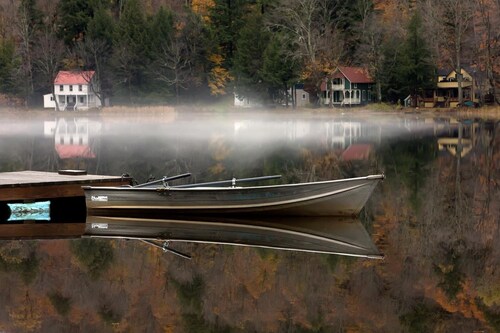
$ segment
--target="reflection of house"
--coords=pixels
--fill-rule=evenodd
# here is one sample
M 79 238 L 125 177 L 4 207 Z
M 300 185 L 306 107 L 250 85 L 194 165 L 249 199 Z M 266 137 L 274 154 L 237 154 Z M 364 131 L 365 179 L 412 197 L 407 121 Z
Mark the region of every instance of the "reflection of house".
M 63 118 L 58 120 L 55 130 L 54 141 L 55 139 L 55 149 L 58 155 L 61 159 L 80 158 L 87 158 L 85 159 L 95 158 L 95 155 L 89 145 L 89 124 L 87 118 L 75 118 L 68 121 Z
M 424 93 L 424 97 L 422 101 L 420 101 L 420 105 L 426 107 L 456 107 L 459 102 L 458 83 L 457 72 L 454 70 L 450 71 L 448 70 L 439 70 L 437 80 L 437 87 L 433 90 L 426 90 Z M 468 102 L 473 104 L 480 102 L 479 90 L 474 77 L 469 72 L 464 69 L 461 70 L 462 79 L 462 95 L 464 103 Z
M 374 82 L 363 68 L 359 67 L 345 67 L 339 66 L 331 77 L 324 80 L 321 85 L 322 97 L 323 104 L 328 105 L 356 105 L 365 104 L 372 101 L 372 86 Z
M 361 136 L 361 122 L 356 122 L 334 121 L 332 122 L 326 123 L 327 127 L 327 135 L 332 148 L 344 149 L 350 145 L 358 140 Z
M 372 143 L 379 144 L 382 136 L 381 132 L 381 128 L 379 125 L 375 125 L 368 122 L 346 121 L 333 121 L 325 123 L 326 129 L 326 139 L 332 149 L 339 149 L 343 150 L 355 143 Z
M 344 161 L 366 160 L 369 158 L 372 153 L 374 149 L 372 144 L 352 144 L 343 152 L 341 156 Z
M 449 122 L 439 131 L 441 132 L 437 141 L 439 151 L 446 151 L 455 156 L 465 157 L 470 152 L 477 143 L 478 137 L 477 133 L 479 130 L 479 124 L 475 122 L 469 121 L 460 122 L 453 119 Z
M 64 71 L 60 71 L 54 81 L 54 93 L 44 95 L 44 108 L 55 108 L 57 111 L 56 100 L 60 111 L 66 110 L 73 111 L 78 109 L 81 110 L 86 110 L 90 108 L 97 108 L 101 106 L 101 102 L 98 96 L 98 85 L 95 79 L 95 71 L 82 71 L 78 72 Z

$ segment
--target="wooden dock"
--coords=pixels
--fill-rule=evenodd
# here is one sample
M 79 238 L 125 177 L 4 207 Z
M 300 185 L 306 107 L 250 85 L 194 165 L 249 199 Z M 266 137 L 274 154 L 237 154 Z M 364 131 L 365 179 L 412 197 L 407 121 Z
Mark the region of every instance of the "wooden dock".
M 82 186 L 114 186 L 127 185 L 131 184 L 131 177 L 113 176 L 78 174 L 78 172 L 66 172 L 65 174 L 53 172 L 27 171 L 21 171 L 19 172 L 8 172 L 0 173 L 0 201 L 26 201 L 42 199 L 52 199 L 84 196 Z
M 11 224 L 4 224 L 0 223 L 0 240 L 4 240 L 43 239 L 56 239 L 79 238 L 85 233 L 85 223 L 49 223 L 33 223 Z

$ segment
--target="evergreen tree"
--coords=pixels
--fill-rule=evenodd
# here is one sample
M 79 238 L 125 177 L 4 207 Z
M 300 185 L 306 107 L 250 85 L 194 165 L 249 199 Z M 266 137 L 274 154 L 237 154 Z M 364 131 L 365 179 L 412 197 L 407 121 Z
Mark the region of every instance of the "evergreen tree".
M 77 42 L 76 47 L 79 56 L 83 61 L 83 66 L 85 70 L 95 70 L 95 78 L 98 83 L 99 87 L 90 87 L 100 99 L 103 105 L 106 97 L 112 94 L 112 81 L 111 60 L 111 56 L 113 48 L 113 44 L 114 22 L 108 10 L 104 6 L 100 6 L 95 10 L 94 15 L 87 25 L 87 32 L 84 39 Z
M 298 79 L 300 75 L 300 67 L 295 59 L 286 54 L 285 45 L 283 38 L 280 34 L 274 34 L 271 38 L 264 52 L 264 60 L 261 72 L 264 82 L 266 82 L 269 87 L 269 91 L 274 101 L 284 99 L 286 106 L 288 106 L 288 90 Z
M 392 38 L 388 38 L 383 44 L 382 49 L 383 59 L 380 72 L 379 70 L 379 79 L 381 86 L 382 96 L 384 100 L 394 103 L 399 99 L 404 98 L 409 94 L 409 90 L 406 87 L 404 76 L 405 76 L 403 62 L 403 52 L 402 47 L 404 40 L 396 36 L 392 36 Z
M 75 42 L 84 38 L 88 23 L 93 16 L 95 4 L 100 1 L 94 0 L 95 1 L 81 0 L 60 0 L 58 8 L 58 23 L 59 29 L 58 33 L 59 37 L 63 39 L 66 45 L 71 45 Z
M 18 61 L 15 56 L 15 46 L 13 41 L 11 40 L 2 39 L 0 42 L 0 93 L 9 95 L 17 93 L 17 88 L 15 80 L 15 71 L 18 66 Z
M 422 90 L 435 87 L 435 74 L 436 72 L 431 60 L 431 54 L 424 37 L 425 32 L 423 28 L 422 19 L 418 11 L 416 11 L 410 21 L 408 28 L 408 35 L 403 50 L 405 56 L 404 59 L 404 73 L 407 81 L 406 85 L 409 92 L 414 97 L 413 100 L 416 100 L 416 96 L 422 93 Z
M 244 23 L 245 6 L 248 2 L 244 0 L 214 0 L 214 4 L 210 11 L 210 26 L 214 40 L 221 49 L 221 54 L 225 60 L 228 66 L 232 65 L 232 58 L 236 48 L 236 43 L 239 32 Z
M 149 21 L 149 39 L 147 48 L 149 57 L 153 63 L 159 58 L 161 58 L 165 50 L 169 49 L 175 37 L 174 19 L 173 14 L 162 6 L 155 15 L 152 16 Z
M 421 18 L 419 13 L 415 12 L 411 19 L 407 29 L 407 34 L 405 39 L 394 37 L 387 40 L 384 46 L 384 56 L 383 69 L 380 73 L 381 77 L 383 91 L 385 92 L 386 99 L 394 103 L 398 100 L 402 100 L 412 94 L 413 100 L 416 104 L 417 96 L 421 96 L 424 89 L 432 88 L 435 83 L 435 70 L 431 60 L 431 54 L 423 36 L 424 32 Z
M 149 36 L 146 18 L 138 0 L 128 0 L 125 5 L 120 19 L 116 27 L 114 35 L 114 56 L 113 54 L 114 65 L 118 87 L 125 88 L 130 100 L 133 96 L 137 96 L 144 86 L 145 82 L 145 68 L 149 65 L 146 61 L 147 49 L 147 43 Z
M 256 11 L 251 13 L 248 17 L 238 36 L 233 62 L 233 72 L 236 79 L 236 91 L 239 96 L 251 97 L 254 94 L 261 97 L 267 92 L 267 87 L 262 77 L 263 56 L 269 41 L 270 36 L 269 32 L 264 29 L 262 14 Z

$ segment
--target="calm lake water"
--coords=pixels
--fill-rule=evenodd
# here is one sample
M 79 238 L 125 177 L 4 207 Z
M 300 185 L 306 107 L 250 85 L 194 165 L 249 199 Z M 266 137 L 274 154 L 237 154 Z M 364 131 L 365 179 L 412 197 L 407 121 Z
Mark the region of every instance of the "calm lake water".
M 500 330 L 500 150 L 500 127 L 497 120 L 420 114 L 378 114 L 346 110 L 343 114 L 274 112 L 196 113 L 67 114 L 58 117 L 53 113 L 0 113 L 0 172 L 27 170 L 54 171 L 62 169 L 84 169 L 93 174 L 115 175 L 128 174 L 140 183 L 152 178 L 191 172 L 191 181 L 207 181 L 281 174 L 283 183 L 333 179 L 384 173 L 387 179 L 377 187 L 359 218 L 385 259 L 379 260 L 207 244 L 176 244 L 176 248 L 191 254 L 193 259 L 188 261 L 140 242 L 117 240 L 93 240 L 0 241 L 0 331 L 25 332 L 81 331 L 122 332 L 463 332 Z

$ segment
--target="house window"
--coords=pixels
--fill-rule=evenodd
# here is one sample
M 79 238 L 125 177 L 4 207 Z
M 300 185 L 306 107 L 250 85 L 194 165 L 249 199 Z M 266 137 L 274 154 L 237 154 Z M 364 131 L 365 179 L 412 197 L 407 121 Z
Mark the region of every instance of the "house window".
M 63 89 L 63 85 L 59 85 L 59 91 L 63 91 L 64 87 Z
M 333 85 L 341 85 L 342 83 L 342 79 L 340 78 L 334 78 L 333 81 Z
M 305 100 L 306 98 L 306 94 L 302 94 L 302 100 Z
M 82 85 L 80 85 L 79 84 L 78 89 L 80 92 L 84 90 L 83 89 Z
M 357 83 L 353 83 L 353 89 L 357 89 Z
M 69 91 L 73 91 L 73 85 L 69 85 Z
M 50 101 L 54 101 L 54 100 L 53 96 L 50 96 Z
M 345 92 L 345 97 L 348 98 L 350 98 L 350 92 L 348 91 Z
M 84 103 L 84 96 L 80 96 L 79 98 L 79 102 L 82 103 Z

